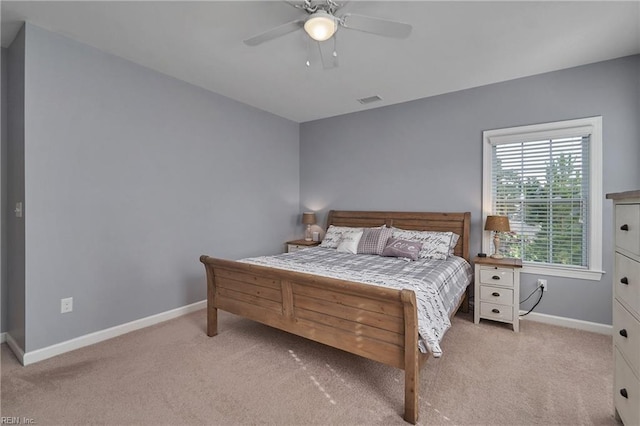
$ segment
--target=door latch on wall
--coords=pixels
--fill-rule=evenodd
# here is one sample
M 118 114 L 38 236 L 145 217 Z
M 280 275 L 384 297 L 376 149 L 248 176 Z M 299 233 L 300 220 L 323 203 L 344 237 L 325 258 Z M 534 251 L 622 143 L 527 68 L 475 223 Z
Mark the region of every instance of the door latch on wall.
M 17 202 L 14 211 L 16 217 L 21 218 L 23 214 L 23 211 L 22 202 Z

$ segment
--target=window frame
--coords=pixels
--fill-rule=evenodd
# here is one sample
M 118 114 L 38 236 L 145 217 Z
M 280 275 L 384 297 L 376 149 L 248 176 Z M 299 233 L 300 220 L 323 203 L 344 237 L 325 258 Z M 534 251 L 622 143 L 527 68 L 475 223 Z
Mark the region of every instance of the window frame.
M 492 214 L 493 199 L 492 186 L 493 163 L 492 158 L 494 145 L 540 139 L 553 139 L 572 136 L 583 136 L 586 130 L 590 134 L 589 147 L 590 162 L 589 179 L 589 187 L 588 260 L 588 268 L 583 268 L 568 266 L 564 267 L 554 264 L 543 264 L 523 261 L 523 267 L 522 272 L 534 274 L 592 280 L 601 280 L 603 274 L 602 267 L 602 204 L 603 193 L 602 182 L 602 116 L 584 118 L 483 131 L 483 204 L 482 225 L 483 229 L 488 215 Z M 491 232 L 483 230 L 482 243 L 482 250 L 486 253 L 490 250 L 492 237 Z

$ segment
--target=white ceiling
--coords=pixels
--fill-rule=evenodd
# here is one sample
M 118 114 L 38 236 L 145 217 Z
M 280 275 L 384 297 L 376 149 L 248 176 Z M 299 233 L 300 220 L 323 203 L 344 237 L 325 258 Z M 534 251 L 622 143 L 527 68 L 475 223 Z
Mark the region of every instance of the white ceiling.
M 114 2 L 80 1 L 1 1 L 2 46 L 7 47 L 24 20 L 145 66 L 294 121 L 303 122 L 412 100 L 531 75 L 640 53 L 640 1 L 572 1 L 566 2 L 544 1 L 468 1 L 355 1 L 347 2 L 337 15 L 348 12 L 406 22 L 414 27 L 408 39 L 391 39 L 342 28 L 338 32 L 339 67 L 325 71 L 312 50 L 311 67 L 304 66 L 308 55 L 306 34 L 301 30 L 255 47 L 247 47 L 242 40 L 305 14 L 283 1 L 136 1 Z M 379 95 L 383 101 L 363 106 L 356 99 Z

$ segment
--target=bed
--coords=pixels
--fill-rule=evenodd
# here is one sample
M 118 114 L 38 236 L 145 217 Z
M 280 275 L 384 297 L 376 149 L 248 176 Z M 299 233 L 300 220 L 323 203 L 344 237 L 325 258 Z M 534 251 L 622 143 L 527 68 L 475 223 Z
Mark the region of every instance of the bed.
M 421 352 L 418 311 L 416 292 L 406 288 L 392 288 L 328 276 L 262 265 L 258 262 L 225 260 L 202 255 L 199 260 L 204 264 L 207 281 L 207 334 L 214 337 L 217 333 L 217 310 L 220 309 L 336 348 L 404 370 L 404 419 L 414 425 L 418 419 L 419 367 L 428 359 L 430 352 Z M 331 210 L 328 215 L 327 226 L 371 228 L 385 225 L 406 230 L 452 232 L 460 236 L 452 251 L 455 256 L 469 261 L 469 243 L 470 213 L 392 212 L 345 211 Z M 460 308 L 468 310 L 468 290 L 468 281 L 455 297 L 455 306 L 447 311 L 450 317 Z

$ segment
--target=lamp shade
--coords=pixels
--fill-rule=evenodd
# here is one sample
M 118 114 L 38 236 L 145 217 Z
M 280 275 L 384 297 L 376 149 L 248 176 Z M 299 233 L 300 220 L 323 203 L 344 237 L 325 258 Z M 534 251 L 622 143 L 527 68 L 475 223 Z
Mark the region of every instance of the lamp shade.
M 498 216 L 492 215 L 494 216 L 487 216 L 485 224 L 484 230 L 490 231 L 505 232 L 510 232 L 510 227 L 509 220 L 507 216 Z
M 305 212 L 303 213 L 302 222 L 304 224 L 310 225 L 316 223 L 316 219 L 315 214 L 314 212 Z
M 335 32 L 336 32 L 337 26 L 335 17 L 324 11 L 320 10 L 309 16 L 304 25 L 304 29 L 310 37 L 317 41 L 325 41 L 332 37 Z

